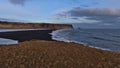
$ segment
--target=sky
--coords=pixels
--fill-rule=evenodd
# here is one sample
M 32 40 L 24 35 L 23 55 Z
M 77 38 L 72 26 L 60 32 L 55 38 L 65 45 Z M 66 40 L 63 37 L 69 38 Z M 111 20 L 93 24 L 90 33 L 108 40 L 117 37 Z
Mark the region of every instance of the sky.
M 57 23 L 79 23 L 80 25 L 80 27 L 87 28 L 120 28 L 120 0 L 0 0 L 0 18 L 15 20 L 22 20 L 32 22 L 40 22 Z

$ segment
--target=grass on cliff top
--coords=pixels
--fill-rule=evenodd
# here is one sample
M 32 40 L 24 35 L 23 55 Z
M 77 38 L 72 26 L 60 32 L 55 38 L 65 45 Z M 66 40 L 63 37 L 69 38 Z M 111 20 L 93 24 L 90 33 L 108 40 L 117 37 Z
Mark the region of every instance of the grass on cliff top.
M 17 45 L 4 46 L 0 46 L 0 67 L 3 68 L 7 68 L 5 67 L 12 68 L 120 68 L 120 53 L 117 53 L 108 51 L 104 51 L 97 49 L 88 47 L 73 43 L 56 42 L 54 41 L 41 41 L 37 40 L 39 41 L 28 41 L 21 43 Z

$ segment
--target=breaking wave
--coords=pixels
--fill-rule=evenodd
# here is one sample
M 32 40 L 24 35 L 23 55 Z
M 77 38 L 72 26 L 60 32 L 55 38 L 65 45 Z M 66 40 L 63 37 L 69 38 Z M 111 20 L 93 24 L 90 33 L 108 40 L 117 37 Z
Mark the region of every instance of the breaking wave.
M 120 52 L 120 37 L 116 37 L 119 35 L 120 35 L 120 30 L 118 29 L 60 29 L 62 30 L 58 30 L 54 31 L 51 33 L 53 41 L 54 40 L 67 42 L 69 42 L 67 43 L 72 42 L 80 44 L 85 44 L 83 45 L 87 46 L 99 49 L 106 50 L 110 50 L 118 52 Z

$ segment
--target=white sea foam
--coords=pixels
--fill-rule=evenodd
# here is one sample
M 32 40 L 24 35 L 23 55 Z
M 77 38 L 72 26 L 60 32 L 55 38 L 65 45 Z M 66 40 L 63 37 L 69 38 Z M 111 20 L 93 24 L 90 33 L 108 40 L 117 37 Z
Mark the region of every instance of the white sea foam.
M 63 36 L 61 36 L 62 31 L 68 30 L 72 30 L 70 29 L 61 29 L 63 30 L 58 30 L 54 31 L 51 33 L 53 41 L 54 40 L 59 41 L 63 41 L 68 43 L 72 42 L 80 44 L 84 44 L 82 45 L 87 46 L 94 48 L 104 50 L 111 51 L 111 49 L 104 48 L 91 45 L 83 42 L 74 40 Z
M 50 33 L 52 36 L 53 41 L 54 40 L 67 42 L 71 42 L 71 41 L 65 38 L 60 36 L 59 34 L 61 34 L 59 32 L 64 30 L 66 29 L 61 29 L 63 30 L 58 30 L 54 31 L 51 33 Z

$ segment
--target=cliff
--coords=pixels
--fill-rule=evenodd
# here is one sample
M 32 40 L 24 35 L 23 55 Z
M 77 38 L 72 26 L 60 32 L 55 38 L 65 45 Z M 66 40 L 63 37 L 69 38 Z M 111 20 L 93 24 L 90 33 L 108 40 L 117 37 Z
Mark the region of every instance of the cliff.
M 0 21 L 0 28 L 6 28 L 10 29 L 8 28 L 12 29 L 10 28 L 15 29 L 13 28 L 18 29 L 23 29 L 26 28 L 24 29 L 35 28 L 44 28 L 57 29 L 69 28 L 73 28 L 73 26 L 69 24 L 57 24 L 43 23 L 28 23 L 16 22 L 12 22 Z

